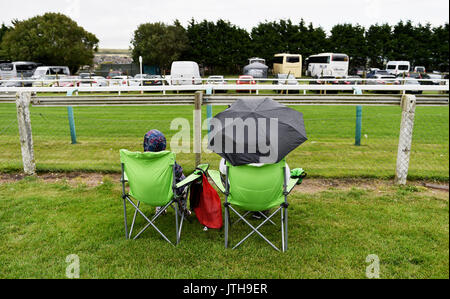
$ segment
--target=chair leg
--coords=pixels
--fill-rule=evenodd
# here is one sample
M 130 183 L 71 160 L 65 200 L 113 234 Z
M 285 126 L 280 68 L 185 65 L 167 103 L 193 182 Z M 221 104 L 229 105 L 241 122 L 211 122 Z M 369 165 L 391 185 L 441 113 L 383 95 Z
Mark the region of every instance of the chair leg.
M 179 235 L 178 228 L 179 230 L 178 225 L 178 211 L 177 204 L 176 202 L 173 206 L 173 207 L 175 211 L 175 216 L 176 232 L 176 244 L 177 246 L 179 241 L 178 237 Z
M 180 241 L 181 237 L 181 233 L 184 220 L 184 213 L 182 213 L 180 224 L 177 237 L 177 245 Z
M 243 218 L 246 218 L 251 212 L 252 211 L 247 211 L 243 216 Z M 235 225 L 241 221 L 241 218 L 239 218 L 232 224 Z
M 285 208 L 283 208 L 283 210 L 281 212 L 281 230 L 282 246 L 282 252 L 285 252 L 285 221 L 284 216 L 285 218 L 285 214 L 284 212 Z
M 268 219 L 268 215 L 267 217 L 263 212 L 260 211 L 258 212 L 263 218 Z M 269 219 L 268 221 L 272 224 L 276 226 L 276 225 L 273 221 Z
M 126 239 L 128 239 L 128 235 L 127 220 L 126 203 L 126 202 L 125 198 L 123 198 L 124 214 L 124 219 L 125 235 Z
M 225 206 L 225 248 L 228 248 L 228 234 L 229 232 L 228 233 L 229 226 L 228 228 L 229 224 L 229 213 L 228 206 Z
M 154 218 L 154 220 L 150 220 L 131 200 L 127 198 L 129 202 L 144 218 L 148 223 L 148 225 L 143 228 L 134 238 L 135 239 L 137 239 L 140 235 L 142 233 L 151 225 L 166 241 L 172 245 L 174 245 L 153 223 L 153 221 L 157 218 Z M 159 213 L 157 216 L 158 216 L 161 214 Z M 167 208 L 167 205 L 166 206 Z
M 135 210 L 132 223 L 129 234 L 129 237 L 128 238 L 130 239 L 132 235 L 132 233 L 134 226 L 137 214 L 137 210 Z M 139 200 L 137 206 L 139 209 L 140 205 L 140 201 Z
M 166 210 L 172 203 L 172 201 L 165 206 L 159 209 L 159 210 L 153 217 L 145 227 L 133 238 L 134 240 L 138 238 L 142 232 L 143 233 L 151 224 L 149 223 L 151 222 L 153 223 L 159 216 L 163 214 Z
M 263 234 L 259 232 L 259 229 L 269 220 L 283 208 L 281 207 L 279 208 L 266 219 L 256 227 L 256 228 L 252 225 L 244 218 L 232 207 L 230 205 L 230 208 L 236 215 L 242 219 L 242 221 L 246 223 L 252 230 L 252 232 L 251 232 L 237 244 L 233 247 L 233 249 L 237 248 L 240 245 L 246 240 L 254 233 L 256 233 L 262 238 L 271 246 L 275 249 L 275 250 L 280 251 L 275 245 L 266 238 Z
M 285 244 L 286 242 L 285 247 L 286 252 L 288 249 L 288 208 L 285 208 Z

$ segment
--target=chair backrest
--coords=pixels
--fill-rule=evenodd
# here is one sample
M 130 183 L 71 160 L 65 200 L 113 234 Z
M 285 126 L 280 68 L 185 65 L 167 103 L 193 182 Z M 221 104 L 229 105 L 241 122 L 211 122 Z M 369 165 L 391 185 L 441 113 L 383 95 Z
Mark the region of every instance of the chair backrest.
M 260 167 L 248 165 L 234 166 L 227 163 L 228 168 L 229 192 L 228 202 L 249 211 L 261 211 L 269 209 L 279 205 L 284 202 L 283 188 L 284 186 L 284 175 L 285 159 L 275 164 L 266 164 Z
M 132 152 L 125 150 L 120 150 L 120 158 L 121 162 L 124 166 L 124 171 L 129 183 L 130 191 L 130 195 L 137 200 L 153 206 L 165 206 L 173 197 L 174 175 L 173 167 L 175 162 L 175 154 L 169 151 L 155 152 Z

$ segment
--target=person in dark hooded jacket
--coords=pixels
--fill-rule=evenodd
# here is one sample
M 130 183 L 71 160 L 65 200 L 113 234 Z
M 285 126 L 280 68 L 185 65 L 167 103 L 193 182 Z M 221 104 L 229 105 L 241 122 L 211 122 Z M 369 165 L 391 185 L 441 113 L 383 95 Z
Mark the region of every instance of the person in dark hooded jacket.
M 166 138 L 163 133 L 158 130 L 154 129 L 146 133 L 144 137 L 143 148 L 144 146 L 144 152 L 158 152 L 166 150 L 166 145 L 167 143 Z M 185 191 L 186 187 L 176 188 L 176 196 L 181 197 L 182 209 L 188 213 L 187 206 L 187 201 Z M 183 169 L 180 165 L 175 162 L 175 178 L 177 184 L 182 181 L 186 178 L 183 173 Z M 158 206 L 157 210 L 160 208 Z

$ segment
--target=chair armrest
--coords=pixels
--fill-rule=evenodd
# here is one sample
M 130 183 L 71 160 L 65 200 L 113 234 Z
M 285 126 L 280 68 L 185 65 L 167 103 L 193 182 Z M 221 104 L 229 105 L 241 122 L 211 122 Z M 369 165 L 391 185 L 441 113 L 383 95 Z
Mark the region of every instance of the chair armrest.
M 307 174 L 306 173 L 302 168 L 291 169 L 291 176 L 287 184 L 286 188 L 286 190 L 289 194 L 296 185 L 300 185 Z
M 299 181 L 299 178 L 290 178 L 286 188 L 288 193 L 290 193 L 295 186 L 296 186 L 298 181 Z
M 176 184 L 176 188 L 179 188 L 189 184 L 202 177 L 202 173 L 200 173 L 196 174 L 195 172 L 193 173 L 180 182 Z
M 225 192 L 225 188 L 222 182 L 221 176 L 219 171 L 215 170 L 208 170 L 208 174 L 211 179 L 212 179 L 214 183 L 219 189 L 223 194 Z
M 199 172 L 200 170 L 204 172 L 208 172 L 207 171 L 209 167 L 209 164 L 200 164 L 196 167 L 196 171 L 195 169 L 194 174 L 195 172 Z
M 204 173 L 208 170 L 209 166 L 209 164 L 201 164 L 197 166 L 196 170 L 182 181 L 176 184 L 176 188 L 179 188 L 189 184 L 202 177 L 202 173 Z

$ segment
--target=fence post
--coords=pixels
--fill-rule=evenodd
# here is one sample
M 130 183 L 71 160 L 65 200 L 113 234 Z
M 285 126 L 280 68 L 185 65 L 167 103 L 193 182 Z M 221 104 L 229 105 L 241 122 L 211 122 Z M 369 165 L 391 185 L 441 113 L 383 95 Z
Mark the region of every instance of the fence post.
M 16 102 L 17 114 L 18 126 L 20 138 L 21 149 L 23 164 L 24 171 L 26 175 L 35 175 L 36 169 L 34 154 L 32 133 L 30 116 L 30 112 L 29 108 L 31 100 L 31 92 L 21 92 L 17 94 Z
M 355 140 L 355 144 L 356 146 L 360 146 L 361 144 L 361 139 L 362 121 L 362 106 L 356 106 L 356 125 Z
M 74 117 L 73 108 L 70 106 L 67 107 L 68 112 L 68 116 L 70 131 L 72 145 L 77 143 L 76 138 L 76 133 Z M 67 96 L 72 96 L 74 91 L 78 93 L 78 89 L 76 89 L 74 90 L 67 91 Z
M 409 165 L 413 131 L 415 113 L 416 103 L 416 97 L 413 95 L 408 95 L 406 94 L 402 96 L 401 104 L 402 110 L 402 114 L 400 130 L 396 168 L 395 183 L 402 185 L 406 184 L 408 172 Z
M 201 162 L 202 139 L 202 110 L 203 96 L 203 92 L 198 90 L 195 94 L 195 99 L 194 116 L 194 151 L 196 159 L 196 166 L 197 166 L 202 163 Z

